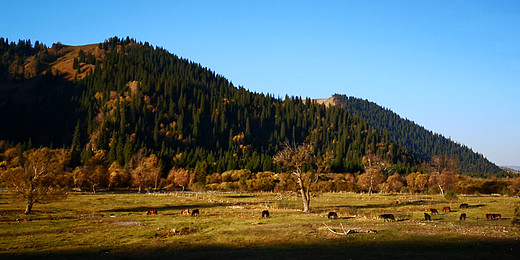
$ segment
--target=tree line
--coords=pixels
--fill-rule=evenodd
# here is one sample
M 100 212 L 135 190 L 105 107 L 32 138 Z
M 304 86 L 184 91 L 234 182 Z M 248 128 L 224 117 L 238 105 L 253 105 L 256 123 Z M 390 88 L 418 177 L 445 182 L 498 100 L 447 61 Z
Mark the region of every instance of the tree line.
M 256 172 L 246 169 L 232 170 L 206 175 L 198 168 L 191 170 L 174 167 L 163 178 L 157 157 L 153 154 L 147 156 L 142 150 L 132 156 L 130 165 L 123 167 L 117 161 L 109 162 L 106 152 L 100 151 L 93 155 L 85 165 L 72 168 L 70 150 L 63 149 L 31 148 L 24 151 L 19 146 L 7 149 L 0 156 L 0 183 L 26 204 L 25 214 L 30 214 L 34 204 L 62 198 L 72 189 L 95 192 L 100 189 L 107 190 L 123 190 L 132 189 L 140 192 L 196 190 L 237 191 L 299 192 L 302 196 L 303 208 L 305 212 L 310 210 L 311 195 L 326 192 L 405 193 L 423 193 L 428 194 L 439 193 L 446 196 L 450 194 L 490 194 L 497 193 L 516 196 L 520 195 L 520 178 L 484 179 L 461 175 L 459 171 L 457 159 L 453 156 L 438 155 L 433 157 L 426 172 L 416 172 L 403 176 L 388 167 L 388 162 L 373 154 L 363 157 L 364 172 L 340 174 L 330 172 L 331 154 L 315 155 L 313 146 L 307 144 L 297 145 L 287 145 L 275 155 L 275 161 L 283 170 L 278 172 L 268 171 Z

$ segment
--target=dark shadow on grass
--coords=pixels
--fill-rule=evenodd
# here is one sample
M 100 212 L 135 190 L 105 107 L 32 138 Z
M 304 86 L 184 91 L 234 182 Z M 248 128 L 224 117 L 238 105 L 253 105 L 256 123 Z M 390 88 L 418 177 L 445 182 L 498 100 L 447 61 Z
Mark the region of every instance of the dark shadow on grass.
M 487 205 L 482 204 L 478 204 L 476 205 L 468 205 L 468 208 L 478 208 L 486 206 Z
M 520 254 L 520 242 L 511 240 L 490 242 L 482 241 L 458 243 L 454 242 L 435 242 L 423 243 L 374 241 L 355 246 L 344 243 L 341 238 L 337 239 L 320 243 L 300 245 L 294 244 L 282 244 L 269 247 L 260 245 L 241 248 L 219 246 L 197 247 L 187 245 L 183 247 L 169 246 L 162 246 L 150 248 L 140 246 L 137 252 L 135 247 L 127 249 L 128 253 L 123 249 L 119 248 L 114 250 L 107 248 L 88 249 L 84 251 L 27 253 L 5 254 L 0 253 L 1 259 L 181 259 L 185 260 L 190 259 L 293 259 L 406 259 L 503 259 L 517 259 Z M 113 253 L 116 251 L 121 253 Z
M 174 206 L 152 207 L 148 206 L 133 207 L 121 208 L 116 208 L 107 210 L 99 211 L 100 212 L 124 212 L 128 213 L 137 212 L 146 212 L 149 210 L 157 210 L 159 214 L 163 211 L 177 211 L 181 212 L 180 211 L 187 208 L 192 209 L 197 209 L 195 208 L 202 209 L 207 208 L 220 207 L 225 206 L 225 204 L 219 203 L 214 203 L 210 204 L 192 204 L 188 206 L 184 205 Z
M 256 196 L 251 195 L 229 195 L 227 196 L 223 196 L 226 198 L 252 198 Z

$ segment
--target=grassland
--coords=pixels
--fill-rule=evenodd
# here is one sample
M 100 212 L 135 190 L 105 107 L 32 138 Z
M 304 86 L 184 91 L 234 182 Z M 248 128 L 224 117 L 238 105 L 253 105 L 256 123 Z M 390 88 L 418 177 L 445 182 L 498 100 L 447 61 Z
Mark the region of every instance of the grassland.
M 11 201 L 5 193 L 0 193 L 0 258 L 49 258 L 70 259 L 103 258 L 173 258 L 180 257 L 191 259 L 223 258 L 254 259 L 407 259 L 414 258 L 437 259 L 517 259 L 520 255 L 520 229 L 511 225 L 514 208 L 520 204 L 519 198 L 492 196 L 460 196 L 457 201 L 450 202 L 437 195 L 365 195 L 345 193 L 323 194 L 313 198 L 311 204 L 312 214 L 301 213 L 301 202 L 297 194 L 259 193 L 185 193 L 153 194 L 118 193 L 73 193 L 63 200 L 43 205 L 37 204 L 32 215 L 23 215 L 23 204 Z M 332 234 L 325 225 L 339 232 L 344 230 L 373 231 L 378 233 L 354 233 L 346 235 Z M 180 214 L 183 208 L 200 209 L 201 215 L 194 217 Z M 432 216 L 433 221 L 424 221 L 424 214 L 431 208 L 438 208 L 440 213 Z M 392 213 L 398 218 L 395 222 L 385 222 L 377 217 L 385 213 Z M 485 213 L 501 213 L 503 220 L 485 220 Z M 329 211 L 338 212 L 339 219 L 329 220 L 326 216 Z M 269 207 L 271 218 L 261 218 L 261 211 Z M 158 215 L 146 215 L 147 210 L 158 209 Z M 470 207 L 466 209 L 458 209 L 461 202 L 469 203 Z M 468 217 L 466 221 L 459 221 L 459 215 L 464 212 Z M 450 205 L 453 211 L 444 213 L 440 209 Z

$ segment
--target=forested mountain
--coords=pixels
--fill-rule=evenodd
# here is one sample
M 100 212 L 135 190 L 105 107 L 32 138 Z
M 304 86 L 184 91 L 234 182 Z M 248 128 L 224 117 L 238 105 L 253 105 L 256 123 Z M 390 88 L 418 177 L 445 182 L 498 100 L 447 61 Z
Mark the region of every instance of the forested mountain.
M 495 172 L 495 166 L 471 150 L 425 130 L 371 103 L 345 97 L 344 105 L 328 107 L 310 100 L 297 97 L 276 98 L 269 94 L 255 93 L 233 85 L 229 80 L 200 65 L 178 57 L 161 48 L 127 38 L 121 39 L 114 37 L 100 44 L 81 46 L 68 46 L 57 43 L 50 48 L 38 43 L 32 45 L 30 41 L 11 42 L 0 37 L 0 110 L 0 140 L 4 140 L 3 148 L 24 142 L 24 147 L 45 146 L 64 147 L 71 150 L 72 165 L 83 165 L 98 151 L 107 151 L 108 163 L 117 162 L 123 166 L 128 165 L 132 156 L 140 151 L 158 156 L 160 165 L 165 173 L 173 166 L 196 170 L 200 181 L 208 174 L 234 169 L 248 169 L 252 171 L 278 171 L 272 157 L 287 143 L 311 143 L 319 156 L 328 150 L 335 153 L 330 168 L 336 173 L 363 171 L 363 156 L 373 154 L 394 165 L 395 171 L 404 174 L 417 171 L 417 165 L 430 160 L 431 156 L 442 153 L 459 155 L 464 170 Z
M 407 119 L 404 119 L 395 113 L 376 104 L 367 100 L 336 94 L 328 102 L 346 110 L 351 114 L 360 116 L 367 120 L 368 124 L 372 127 L 386 131 L 391 141 L 408 150 L 410 154 L 422 161 L 428 161 L 433 155 L 442 154 L 452 154 L 456 155 L 461 163 L 460 166 L 463 171 L 469 172 L 498 173 L 504 171 L 487 160 L 483 155 L 474 152 L 469 148 L 461 144 L 459 144 L 441 135 L 428 130 Z

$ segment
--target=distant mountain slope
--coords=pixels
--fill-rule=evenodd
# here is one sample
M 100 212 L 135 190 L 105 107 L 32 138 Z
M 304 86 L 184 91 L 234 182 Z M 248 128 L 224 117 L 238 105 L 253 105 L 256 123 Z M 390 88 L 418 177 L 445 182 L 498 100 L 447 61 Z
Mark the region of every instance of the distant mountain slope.
M 50 49 L 38 43 L 33 45 L 30 41 L 9 42 L 0 37 L 0 111 L 0 139 L 12 144 L 19 143 L 36 146 L 68 147 L 72 152 L 71 165 L 82 165 L 98 153 L 105 153 L 107 166 L 116 161 L 122 166 L 130 164 L 133 155 L 141 151 L 147 154 L 156 154 L 164 174 L 174 166 L 195 170 L 197 182 L 204 182 L 206 175 L 233 169 L 248 169 L 252 171 L 280 171 L 271 158 L 287 143 L 312 143 L 318 155 L 332 150 L 335 156 L 330 168 L 335 172 L 359 172 L 365 169 L 361 158 L 370 153 L 392 163 L 397 173 L 406 174 L 417 170 L 417 165 L 430 160 L 432 155 L 456 153 L 461 158 L 463 170 L 475 172 L 497 172 L 496 167 L 471 150 L 430 132 L 370 102 L 336 95 L 333 101 L 337 106 L 326 106 L 295 97 L 275 98 L 270 95 L 254 93 L 241 87 L 235 87 L 230 81 L 207 68 L 146 43 L 114 37 L 102 43 L 82 46 L 67 46 L 55 43 Z
M 454 154 L 459 157 L 461 170 L 468 172 L 493 173 L 500 173 L 504 171 L 483 156 L 483 155 L 476 153 L 469 148 L 461 144 L 456 143 L 441 135 L 428 130 L 407 119 L 403 119 L 398 115 L 390 110 L 382 107 L 373 102 L 353 97 L 337 94 L 329 99 L 320 102 L 326 101 L 344 109 L 350 113 L 365 118 L 370 126 L 377 128 L 386 130 L 391 141 L 396 143 L 400 146 L 405 147 L 410 154 L 424 161 L 429 161 L 432 156 L 440 154 Z
M 278 100 L 270 95 L 254 93 L 233 85 L 230 81 L 206 68 L 158 48 L 129 39 L 119 39 L 115 37 L 103 43 L 84 46 L 67 46 L 55 43 L 51 49 L 39 44 L 33 45 L 28 41 L 10 42 L 0 39 L 0 108 L 3 112 L 0 117 L 0 139 L 10 142 L 32 142 L 33 146 L 48 146 L 71 147 L 75 155 L 74 163 L 80 165 L 99 152 L 106 151 L 108 163 L 117 161 L 121 166 L 130 163 L 131 157 L 140 150 L 156 154 L 165 173 L 173 166 L 196 169 L 198 181 L 203 181 L 206 174 L 228 170 L 246 168 L 254 172 L 278 170 L 272 162 L 272 156 L 283 147 L 284 143 L 312 143 L 319 155 L 330 149 L 336 154 L 331 168 L 336 172 L 357 172 L 363 170 L 362 159 L 369 151 L 386 159 L 400 163 L 400 173 L 408 173 L 418 161 L 406 154 L 404 149 L 389 141 L 383 132 L 367 125 L 366 120 L 338 108 L 328 108 L 293 96 Z M 51 120 L 56 114 L 64 114 L 59 120 Z M 34 100 L 40 100 L 39 105 L 30 105 Z

